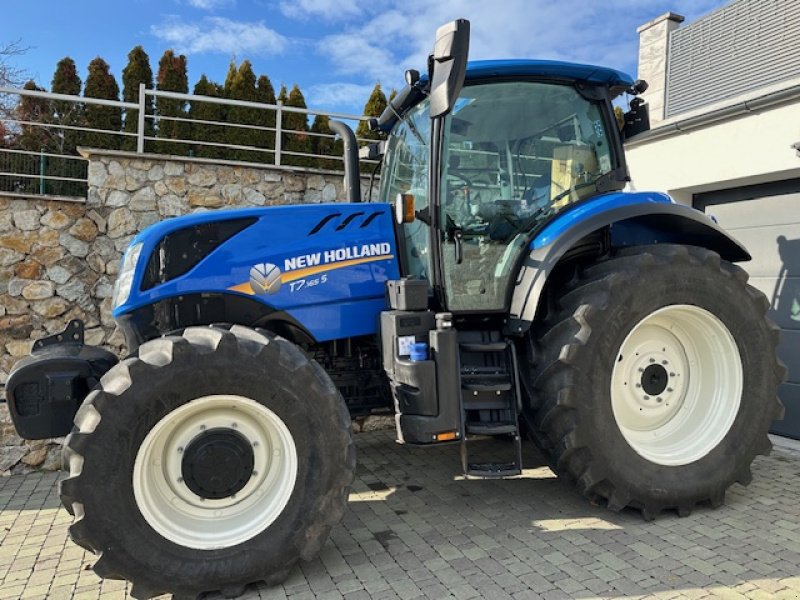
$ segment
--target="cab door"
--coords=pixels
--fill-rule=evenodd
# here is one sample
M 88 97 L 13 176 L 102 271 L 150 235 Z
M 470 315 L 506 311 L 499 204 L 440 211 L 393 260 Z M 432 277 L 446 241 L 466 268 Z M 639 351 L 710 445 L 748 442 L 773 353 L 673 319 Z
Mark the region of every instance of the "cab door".
M 446 309 L 455 312 L 507 312 L 519 265 L 537 228 L 554 214 L 597 192 L 596 182 L 611 170 L 611 153 L 600 103 L 590 101 L 580 95 L 572 85 L 530 81 L 501 81 L 465 85 L 450 114 L 444 119 L 442 136 L 440 193 L 438 197 L 441 277 Z

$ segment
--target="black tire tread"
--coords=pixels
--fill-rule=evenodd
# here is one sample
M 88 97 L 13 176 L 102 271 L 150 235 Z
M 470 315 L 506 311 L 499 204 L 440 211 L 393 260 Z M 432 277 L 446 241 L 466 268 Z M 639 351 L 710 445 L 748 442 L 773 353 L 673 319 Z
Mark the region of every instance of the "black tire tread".
M 257 330 L 234 325 L 224 328 L 217 326 L 187 328 L 181 334 L 154 339 L 142 345 L 133 356 L 121 362 L 103 376 L 99 385 L 86 399 L 76 415 L 72 432 L 66 438 L 63 449 L 64 463 L 69 466 L 69 476 L 60 483 L 60 497 L 62 504 L 76 519 L 69 529 L 71 539 L 83 548 L 100 556 L 94 567 L 95 572 L 102 578 L 126 579 L 132 582 L 131 596 L 138 599 L 144 599 L 171 592 L 177 597 L 195 598 L 206 593 L 219 591 L 228 598 L 239 594 L 248 585 L 263 582 L 272 586 L 285 580 L 297 559 L 310 560 L 320 551 L 331 530 L 341 519 L 345 511 L 350 486 L 355 476 L 356 458 L 349 413 L 337 389 L 325 371 L 292 343 L 265 330 Z M 215 589 L 205 589 L 188 586 L 175 588 L 153 579 L 150 573 L 131 572 L 131 568 L 114 555 L 113 549 L 100 549 L 93 542 L 93 529 L 99 526 L 100 515 L 84 515 L 81 494 L 87 493 L 87 486 L 81 484 L 81 468 L 85 446 L 91 443 L 91 434 L 98 421 L 109 411 L 113 411 L 116 399 L 138 378 L 144 378 L 155 369 L 169 368 L 177 354 L 204 354 L 226 350 L 234 352 L 242 352 L 257 356 L 270 347 L 270 359 L 277 358 L 281 368 L 297 373 L 317 394 L 327 398 L 339 407 L 339 418 L 336 425 L 341 444 L 348 448 L 345 465 L 330 494 L 319 500 L 314 512 L 319 517 L 304 540 L 304 545 L 298 557 L 287 557 L 287 565 L 252 581 L 228 582 Z
M 681 516 L 689 515 L 697 504 L 722 505 L 729 482 L 705 496 L 685 498 L 671 504 L 633 496 L 623 483 L 611 481 L 593 460 L 592 452 L 586 445 L 573 394 L 577 393 L 572 384 L 580 375 L 574 360 L 591 335 L 594 319 L 612 300 L 612 288 L 629 282 L 633 284 L 642 269 L 649 266 L 673 264 L 677 261 L 707 267 L 735 280 L 742 289 L 742 298 L 750 301 L 764 320 L 764 327 L 770 330 L 774 353 L 778 343 L 778 329 L 766 316 L 770 306 L 764 295 L 747 283 L 747 273 L 739 267 L 722 260 L 715 252 L 699 247 L 666 244 L 624 249 L 612 258 L 585 268 L 574 277 L 561 292 L 555 313 L 547 316 L 536 334 L 539 340 L 534 342 L 536 361 L 527 361 L 529 394 L 533 440 L 548 458 L 552 468 L 561 476 L 575 482 L 580 492 L 590 499 L 602 498 L 611 510 L 619 511 L 628 506 L 639 509 L 646 520 L 651 520 L 664 510 L 674 510 Z M 752 455 L 738 471 L 735 480 L 743 485 L 749 484 L 752 478 L 750 464 L 757 454 L 769 454 L 772 446 L 764 430 L 763 437 L 752 447 Z M 786 367 L 776 358 L 774 373 L 775 388 L 786 378 Z M 776 395 L 767 409 L 777 420 L 783 416 L 783 407 Z

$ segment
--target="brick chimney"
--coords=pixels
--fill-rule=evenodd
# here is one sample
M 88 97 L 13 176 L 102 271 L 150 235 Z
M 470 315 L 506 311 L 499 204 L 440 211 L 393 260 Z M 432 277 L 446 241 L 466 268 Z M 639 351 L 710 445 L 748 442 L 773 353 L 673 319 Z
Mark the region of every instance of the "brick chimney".
M 650 124 L 654 127 L 665 118 L 665 111 L 667 68 L 670 33 L 678 28 L 685 18 L 675 13 L 668 12 L 640 26 L 637 30 L 639 37 L 638 78 L 646 80 L 650 86 L 642 96 L 649 106 Z

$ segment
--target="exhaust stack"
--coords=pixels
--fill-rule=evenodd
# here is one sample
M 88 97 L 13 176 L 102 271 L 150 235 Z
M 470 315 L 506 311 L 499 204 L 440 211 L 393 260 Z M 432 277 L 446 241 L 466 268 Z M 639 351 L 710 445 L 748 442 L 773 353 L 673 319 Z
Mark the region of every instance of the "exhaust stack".
M 329 124 L 331 130 L 342 138 L 344 145 L 344 153 L 345 185 L 348 202 L 357 203 L 362 201 L 361 197 L 360 176 L 357 144 L 355 135 L 352 129 L 346 124 L 340 121 L 331 120 Z

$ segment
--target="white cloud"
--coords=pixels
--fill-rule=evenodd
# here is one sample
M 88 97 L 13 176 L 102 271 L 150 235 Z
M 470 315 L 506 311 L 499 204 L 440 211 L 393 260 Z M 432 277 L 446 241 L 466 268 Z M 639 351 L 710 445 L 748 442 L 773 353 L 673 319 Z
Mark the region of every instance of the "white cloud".
M 183 0 L 184 3 L 195 8 L 203 10 L 215 10 L 221 8 L 229 7 L 235 5 L 235 0 Z
M 162 24 L 151 26 L 151 33 L 161 40 L 175 47 L 177 51 L 184 53 L 211 53 L 235 55 L 271 55 L 283 53 L 289 43 L 288 38 L 269 28 L 262 22 L 252 22 L 236 21 L 221 17 L 207 17 L 199 21 L 187 22 L 176 16 L 170 16 Z
M 363 106 L 366 102 L 374 86 L 366 84 L 364 85 L 349 83 L 328 83 L 311 86 L 306 95 L 309 106 L 320 107 Z
M 511 58 L 540 58 L 592 63 L 635 71 L 638 52 L 637 26 L 671 9 L 685 15 L 688 22 L 723 4 L 725 0 L 654 0 L 647 2 L 632 0 L 607 0 L 601 3 L 582 0 L 505 0 L 501 2 L 477 2 L 473 0 L 378 0 L 356 13 L 346 7 L 354 7 L 358 0 L 346 0 L 344 14 L 350 17 L 344 30 L 324 37 L 317 44 L 318 53 L 331 62 L 334 72 L 366 83 L 380 81 L 387 87 L 402 85 L 403 72 L 407 68 L 423 69 L 432 46 L 436 27 L 456 18 L 468 18 L 471 23 L 470 59 Z M 297 0 L 294 4 L 297 13 L 322 16 L 340 4 L 334 0 Z
M 280 10 L 285 16 L 293 18 L 299 18 L 322 17 L 328 19 L 342 19 L 355 16 L 362 12 L 366 7 L 359 7 L 358 0 L 282 0 L 280 3 Z
M 395 55 L 389 47 L 383 47 L 378 39 L 371 39 L 367 36 L 359 34 L 337 34 L 326 37 L 318 44 L 318 48 L 324 56 L 334 64 L 338 73 L 350 75 L 360 75 L 373 80 L 380 80 L 389 74 L 390 69 L 396 77 Z

